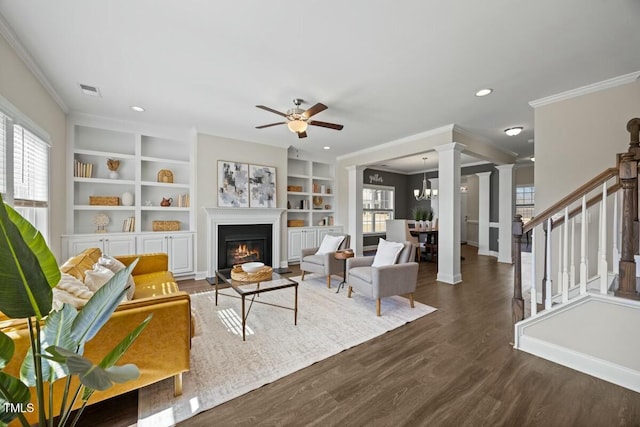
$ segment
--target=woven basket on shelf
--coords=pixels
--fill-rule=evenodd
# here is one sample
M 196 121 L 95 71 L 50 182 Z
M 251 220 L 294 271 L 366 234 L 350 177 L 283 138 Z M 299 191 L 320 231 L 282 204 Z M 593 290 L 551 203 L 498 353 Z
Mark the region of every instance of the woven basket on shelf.
M 89 196 L 89 205 L 93 205 L 114 206 L 120 206 L 120 198 L 117 196 Z
M 255 273 L 248 273 L 244 271 L 240 265 L 235 265 L 231 271 L 231 279 L 239 281 L 262 281 L 271 279 L 272 275 L 272 267 L 268 266 L 265 266 Z
M 180 231 L 180 221 L 170 220 L 163 221 L 159 220 L 155 220 L 151 222 L 153 231 Z

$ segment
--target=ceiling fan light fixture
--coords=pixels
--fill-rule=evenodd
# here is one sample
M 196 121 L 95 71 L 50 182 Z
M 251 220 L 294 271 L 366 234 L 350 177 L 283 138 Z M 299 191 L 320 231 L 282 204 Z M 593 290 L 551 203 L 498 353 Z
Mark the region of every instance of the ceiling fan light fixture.
M 308 126 L 306 122 L 302 120 L 297 119 L 295 120 L 290 120 L 287 124 L 288 127 L 290 131 L 294 133 L 298 133 L 305 132 Z

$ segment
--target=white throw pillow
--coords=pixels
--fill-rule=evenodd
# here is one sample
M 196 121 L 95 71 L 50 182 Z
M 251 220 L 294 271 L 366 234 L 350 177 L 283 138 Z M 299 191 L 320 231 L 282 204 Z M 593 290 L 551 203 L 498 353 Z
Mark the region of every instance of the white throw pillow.
M 53 297 L 52 306 L 54 310 L 58 311 L 62 308 L 62 304 L 65 303 L 69 304 L 77 308 L 83 307 L 94 293 L 81 281 L 72 275 L 62 272 L 60 281 L 53 290 Z
M 339 236 L 325 235 L 321 244 L 319 248 L 316 253 L 316 255 L 321 255 L 327 253 L 335 252 L 338 248 L 346 236 Z
M 380 238 L 375 257 L 371 267 L 378 267 L 388 265 L 392 265 L 396 263 L 399 255 L 405 244 L 394 242 L 390 242 Z
M 87 270 L 85 273 L 85 279 L 84 283 L 91 291 L 96 292 L 114 276 L 113 272 L 107 268 L 99 264 L 95 264 L 93 270 Z
M 98 259 L 98 264 L 102 265 L 112 271 L 114 274 L 125 268 L 125 265 L 120 261 L 110 256 L 104 254 Z M 129 275 L 127 282 L 128 289 L 126 295 L 126 300 L 132 300 L 135 292 L 135 283 L 132 275 Z

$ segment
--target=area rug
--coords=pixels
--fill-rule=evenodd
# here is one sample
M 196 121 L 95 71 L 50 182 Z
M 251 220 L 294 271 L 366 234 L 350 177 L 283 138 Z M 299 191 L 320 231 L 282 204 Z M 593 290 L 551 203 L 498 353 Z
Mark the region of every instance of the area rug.
M 317 275 L 307 275 L 302 283 L 298 277 L 291 278 L 300 283 L 298 290 L 298 325 L 294 326 L 293 311 L 262 304 L 253 304 L 247 322 L 247 339 L 243 343 L 241 332 L 241 300 L 227 296 L 235 294 L 232 289 L 222 290 L 226 295 L 219 295 L 218 306 L 214 306 L 214 292 L 206 292 L 192 295 L 192 305 L 198 326 L 198 335 L 193 338 L 191 353 L 191 371 L 183 375 L 183 396 L 173 397 L 173 379 L 168 379 L 141 389 L 139 393 L 139 426 L 169 426 L 278 379 L 435 311 L 433 307 L 416 302 L 411 310 L 408 299 L 401 297 L 383 298 L 382 303 L 382 317 L 375 315 L 375 301 L 355 293 L 348 299 L 346 289 L 336 294 L 338 280 L 334 280 L 332 288 L 328 289 L 324 278 Z M 294 289 L 290 288 L 261 294 L 258 299 L 263 302 L 293 307 Z

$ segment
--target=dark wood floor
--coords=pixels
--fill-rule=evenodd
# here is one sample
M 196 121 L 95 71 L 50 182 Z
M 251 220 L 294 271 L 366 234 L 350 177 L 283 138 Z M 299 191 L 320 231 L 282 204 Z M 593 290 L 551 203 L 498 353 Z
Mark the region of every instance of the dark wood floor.
M 416 300 L 437 307 L 438 311 L 361 345 L 343 352 L 185 421 L 184 426 L 278 425 L 401 426 L 503 426 L 520 425 L 543 426 L 615 426 L 640 425 L 640 394 L 636 393 L 513 349 L 513 328 L 511 324 L 512 266 L 497 263 L 493 257 L 478 257 L 474 247 L 463 246 L 462 283 L 454 286 L 435 282 L 435 264 L 421 262 Z M 136 392 L 90 407 L 81 424 L 88 426 L 125 426 L 135 423 L 137 413 Z M 180 287 L 192 293 L 210 288 L 204 281 L 180 282 Z

